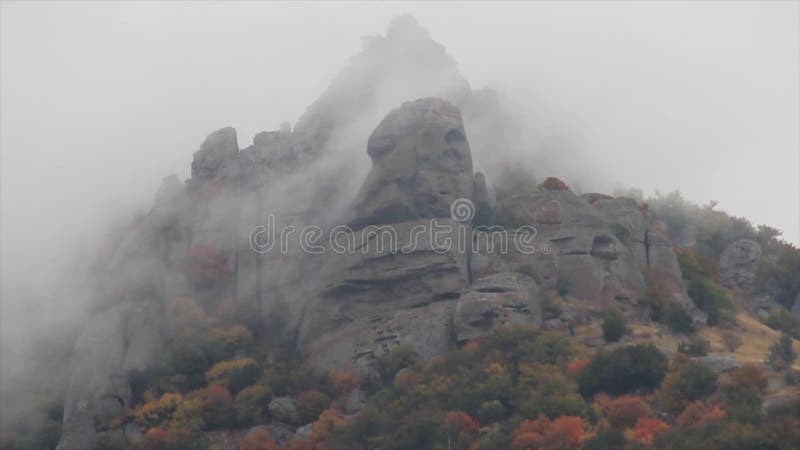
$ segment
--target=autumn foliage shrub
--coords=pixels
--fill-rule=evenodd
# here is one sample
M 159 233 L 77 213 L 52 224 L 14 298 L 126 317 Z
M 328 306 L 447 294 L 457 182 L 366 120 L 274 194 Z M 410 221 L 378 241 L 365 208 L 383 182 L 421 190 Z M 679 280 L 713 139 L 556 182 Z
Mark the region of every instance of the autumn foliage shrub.
M 213 384 L 205 388 L 194 391 L 188 394 L 175 412 L 172 419 L 172 427 L 186 428 L 196 430 L 212 428 L 223 428 L 233 425 L 236 414 L 233 398 L 225 387 L 217 384 Z
M 254 383 L 261 373 L 259 366 L 256 361 L 251 358 L 247 357 L 238 359 L 220 362 L 214 365 L 211 369 L 206 372 L 205 377 L 206 381 L 210 384 L 220 384 L 226 387 L 232 392 L 237 393 L 246 386 Z
M 677 424 L 682 427 L 688 427 L 701 424 L 708 422 L 718 422 L 724 420 L 727 415 L 721 404 L 706 405 L 703 401 L 698 400 L 689 403 L 676 419 Z
M 169 431 L 159 428 L 150 428 L 145 434 L 142 440 L 142 450 L 184 450 L 188 447 L 191 437 L 191 433 L 187 430 L 177 430 Z
M 237 416 L 237 421 L 239 425 L 246 426 L 254 425 L 261 422 L 265 417 L 267 412 L 268 404 L 272 396 L 271 392 L 266 386 L 257 384 L 245 388 L 238 393 L 235 399 L 235 404 Z
M 648 404 L 638 396 L 632 395 L 625 395 L 616 398 L 612 398 L 604 394 L 599 394 L 594 401 L 594 406 L 597 411 L 608 420 L 611 425 L 618 428 L 627 428 L 633 426 L 641 418 L 650 415 L 650 408 Z
M 768 385 L 768 381 L 763 371 L 760 367 L 753 365 L 744 365 L 732 374 L 731 385 L 732 388 L 739 391 L 751 389 L 761 393 L 765 393 Z
M 318 390 L 311 390 L 300 393 L 297 399 L 297 406 L 301 415 L 301 418 L 305 421 L 311 421 L 317 419 L 323 411 L 329 407 L 331 403 L 330 397 Z
M 715 372 L 704 364 L 689 361 L 678 364 L 676 368 L 667 374 L 658 392 L 659 397 L 671 411 L 678 412 L 684 408 L 690 402 L 701 399 L 715 391 L 717 387 L 717 376 Z
M 183 400 L 181 394 L 171 393 L 166 393 L 157 400 L 150 401 L 138 406 L 131 412 L 132 420 L 137 424 L 145 428 L 156 427 L 165 423 L 170 419 L 172 415 L 178 408 Z
M 655 438 L 667 432 L 671 428 L 668 424 L 658 419 L 644 417 L 638 420 L 634 428 L 634 435 L 635 439 L 639 444 L 647 446 L 652 445 Z
M 557 191 L 571 191 L 570 187 L 562 180 L 556 177 L 547 177 L 543 182 L 539 184 L 538 188 L 542 190 Z
M 542 416 L 535 420 L 523 420 L 515 432 L 512 446 L 513 450 L 563 449 L 568 450 L 579 450 L 585 440 L 583 422 L 579 417 L 569 416 L 563 416 L 551 421 Z
M 334 388 L 341 397 L 347 396 L 349 392 L 358 387 L 359 383 L 356 373 L 339 371 L 335 369 L 331 369 L 328 375 L 334 387 Z
M 239 450 L 278 450 L 278 446 L 270 432 L 265 427 L 259 427 L 246 435 L 239 443 Z
M 477 435 L 479 429 L 479 425 L 477 421 L 465 412 L 459 411 L 453 411 L 446 414 L 439 429 L 447 436 L 448 448 L 467 448 Z
M 571 361 L 567 364 L 566 369 L 567 374 L 571 376 L 575 376 L 584 370 L 584 369 L 588 363 L 585 359 L 576 359 Z

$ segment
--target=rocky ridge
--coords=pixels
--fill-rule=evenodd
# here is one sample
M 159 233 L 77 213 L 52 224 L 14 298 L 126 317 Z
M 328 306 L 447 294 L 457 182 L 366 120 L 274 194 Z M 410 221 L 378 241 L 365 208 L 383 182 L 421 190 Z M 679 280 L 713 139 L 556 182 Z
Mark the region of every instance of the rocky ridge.
M 210 134 L 194 154 L 190 179 L 183 183 L 174 176 L 165 179 L 148 216 L 131 230 L 113 254 L 99 290 L 109 306 L 89 320 L 75 347 L 59 450 L 91 449 L 97 433 L 107 431 L 109 420 L 131 406 L 131 373 L 154 367 L 171 330 L 162 320 L 165 303 L 176 297 L 192 297 L 207 305 L 223 299 L 257 304 L 266 323 L 280 301 L 288 306 L 287 331 L 296 336 L 297 347 L 317 369 L 355 370 L 363 378 L 375 377 L 375 361 L 398 345 L 412 345 L 425 361 L 494 329 L 522 323 L 542 324 L 545 299 L 561 296 L 605 307 L 616 304 L 637 305 L 645 296 L 647 278 L 659 278 L 670 294 L 700 322 L 706 320 L 688 297 L 672 246 L 648 212 L 632 199 L 541 188 L 494 201 L 489 178 L 474 171 L 473 154 L 461 110 L 470 108 L 471 91 L 449 56 L 411 21 L 397 21 L 384 38 L 376 38 L 350 68 L 346 69 L 294 127 L 257 134 L 252 144 L 241 149 L 234 128 L 224 128 Z M 414 71 L 414 79 L 427 80 L 425 92 L 402 92 L 405 102 L 388 113 L 369 136 L 366 146 L 372 165 L 357 194 L 348 198 L 334 171 L 319 169 L 333 146 L 360 140 L 344 137 L 373 114 L 379 81 L 396 80 L 400 74 L 384 74 L 386 65 L 373 62 L 391 56 L 415 62 L 408 67 L 434 67 Z M 263 252 L 253 250 L 252 229 L 265 223 L 276 229 L 314 225 L 325 231 L 344 223 L 358 235 L 371 227 L 386 226 L 397 232 L 395 245 L 383 251 L 373 244 L 380 235 L 357 242 L 354 252 L 336 253 L 326 241 L 324 255 L 310 254 L 293 240 L 284 248 Z M 440 237 L 456 242 L 466 235 L 465 247 L 443 246 L 429 235 L 415 235 L 413 230 L 430 225 L 433 219 L 450 230 Z M 532 254 L 511 245 L 504 252 L 501 240 L 523 236 L 529 227 L 536 229 Z M 464 198 L 477 208 L 466 220 L 452 217 L 451 204 Z M 269 407 L 290 415 L 288 403 Z M 500 235 L 483 224 L 504 229 Z M 418 65 L 418 58 L 434 63 Z

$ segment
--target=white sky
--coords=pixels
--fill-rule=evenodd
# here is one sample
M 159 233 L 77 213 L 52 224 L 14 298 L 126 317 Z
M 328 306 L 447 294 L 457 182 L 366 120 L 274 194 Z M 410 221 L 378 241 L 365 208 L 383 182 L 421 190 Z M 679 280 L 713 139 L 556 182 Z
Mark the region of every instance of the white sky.
M 451 54 L 475 89 L 489 84 L 528 102 L 537 114 L 574 132 L 585 159 L 573 161 L 576 168 L 612 183 L 665 192 L 678 188 L 687 198 L 702 203 L 717 199 L 720 209 L 783 229 L 787 240 L 800 243 L 800 9 L 797 2 L 768 2 L 496 3 L 381 4 L 148 2 L 130 3 L 2 3 L 0 30 L 0 127 L 2 283 L 43 283 L 42 272 L 68 262 L 77 246 L 86 245 L 113 220 L 148 207 L 162 177 L 172 172 L 187 178 L 192 153 L 210 131 L 229 125 L 238 129 L 240 146 L 246 146 L 257 131 L 276 129 L 282 120 L 295 121 L 360 46 L 360 36 L 384 33 L 391 17 L 411 12 Z

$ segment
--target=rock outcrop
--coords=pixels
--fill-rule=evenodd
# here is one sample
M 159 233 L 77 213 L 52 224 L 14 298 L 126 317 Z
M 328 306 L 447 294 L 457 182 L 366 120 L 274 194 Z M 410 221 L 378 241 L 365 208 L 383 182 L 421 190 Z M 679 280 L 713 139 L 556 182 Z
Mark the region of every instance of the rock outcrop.
M 423 99 L 406 103 L 389 114 L 370 137 L 368 149 L 373 165 L 353 206 L 354 251 L 329 253 L 320 273 L 321 289 L 309 305 L 300 328 L 299 345 L 315 366 L 322 368 L 334 366 L 344 369 L 357 369 L 362 376 L 370 376 L 375 360 L 401 343 L 413 345 L 424 359 L 429 359 L 447 350 L 452 344 L 450 329 L 452 309 L 462 290 L 469 283 L 468 256 L 465 247 L 471 228 L 468 222 L 456 222 L 450 218 L 450 205 L 458 198 L 472 199 L 474 184 L 470 152 L 458 109 L 440 99 Z
M 555 257 L 558 281 L 564 294 L 587 300 L 627 300 L 635 302 L 643 297 L 645 289 L 644 279 L 633 254 L 612 231 L 611 224 L 590 204 L 571 192 L 540 189 L 535 192 L 508 197 L 498 204 L 495 213 L 495 224 L 513 229 L 523 226 L 533 226 L 537 231 L 537 237 L 547 240 Z
M 743 288 L 751 286 L 755 277 L 755 267 L 761 255 L 762 251 L 761 247 L 756 241 L 749 239 L 739 239 L 731 244 L 721 253 L 719 264 L 721 281 L 724 286 L 731 288 L 738 287 Z
M 741 365 L 736 357 L 732 356 L 712 355 L 706 355 L 708 356 L 696 357 L 694 360 L 708 367 L 717 373 L 729 372 L 737 369 L 741 367 Z
M 542 320 L 542 300 L 539 288 L 533 279 L 521 273 L 506 272 L 494 274 L 475 280 L 471 286 L 462 293 L 456 305 L 453 321 L 453 329 L 457 342 L 462 343 L 488 334 L 494 330 L 522 325 L 533 325 L 540 324 Z

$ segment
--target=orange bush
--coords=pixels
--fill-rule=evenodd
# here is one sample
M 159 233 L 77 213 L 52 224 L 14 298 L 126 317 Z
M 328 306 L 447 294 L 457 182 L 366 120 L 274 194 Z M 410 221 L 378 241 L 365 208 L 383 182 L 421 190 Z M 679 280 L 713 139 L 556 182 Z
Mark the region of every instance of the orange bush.
M 220 362 L 215 365 L 205 373 L 205 379 L 210 384 L 220 384 L 225 386 L 232 390 L 237 391 L 246 386 L 254 382 L 261 372 L 256 361 L 251 358 L 247 357 L 238 359 Z
M 571 191 L 570 187 L 563 181 L 558 178 L 554 177 L 548 177 L 538 186 L 540 189 L 554 191 Z
M 507 370 L 500 363 L 496 362 L 492 362 L 486 369 L 487 373 L 492 376 L 503 376 L 507 375 Z
M 318 419 L 314 424 L 310 438 L 316 443 L 320 443 L 327 439 L 332 431 L 336 428 L 343 426 L 346 422 L 339 411 L 334 409 L 325 409 L 320 415 Z
M 717 404 L 707 407 L 704 402 L 699 400 L 690 403 L 678 417 L 677 420 L 677 424 L 682 427 L 687 427 L 707 422 L 717 422 L 722 420 L 725 418 L 726 414 L 721 405 Z
M 634 437 L 637 442 L 643 445 L 651 445 L 657 436 L 669 430 L 669 425 L 661 420 L 643 417 L 644 418 L 639 419 L 634 428 Z
M 234 401 L 230 393 L 224 386 L 213 384 L 203 389 L 199 390 L 189 394 L 189 399 L 199 398 L 203 413 L 205 423 L 209 426 L 225 426 L 231 423 L 235 414 Z
M 448 440 L 456 440 L 462 437 L 469 437 L 477 435 L 479 427 L 478 423 L 476 420 L 466 413 L 461 411 L 454 411 L 446 414 L 440 427 L 440 429 L 448 435 Z
M 571 376 L 575 376 L 579 373 L 585 368 L 588 363 L 585 359 L 576 359 L 569 362 L 566 368 L 567 373 Z
M 768 381 L 761 368 L 754 365 L 745 365 L 734 372 L 732 376 L 732 387 L 736 390 L 742 390 L 753 389 L 763 393 L 766 391 Z
M 541 415 L 537 420 L 523 420 L 516 431 L 512 446 L 513 450 L 563 449 L 570 450 L 577 450 L 581 448 L 585 439 L 582 420 L 578 417 L 572 416 L 561 416 L 552 421 Z
M 182 395 L 174 393 L 167 393 L 157 400 L 145 403 L 135 408 L 131 413 L 133 421 L 139 425 L 146 427 L 157 427 L 164 424 L 178 408 L 182 401 Z
M 467 342 L 463 347 L 465 351 L 472 352 L 477 351 L 480 347 L 480 343 L 478 339 L 472 339 Z
M 640 418 L 645 417 L 650 414 L 650 407 L 640 397 L 633 395 L 626 395 L 612 399 L 606 395 L 600 394 L 595 399 L 595 407 L 600 413 L 606 417 L 612 426 L 619 428 L 625 428 L 633 426 Z
M 357 375 L 351 372 L 343 372 L 339 371 L 334 368 L 329 371 L 329 377 L 340 396 L 345 396 L 359 385 L 359 381 Z
M 206 428 L 225 427 L 231 425 L 235 417 L 235 409 L 233 400 L 228 390 L 220 385 L 214 384 L 205 388 L 194 391 L 188 394 L 173 415 L 170 424 L 170 428 L 183 428 L 197 430 Z
M 399 387 L 404 389 L 408 389 L 422 382 L 423 378 L 422 374 L 408 370 L 410 371 L 405 371 L 399 374 L 395 377 L 394 384 Z
M 191 437 L 191 433 L 186 430 L 181 430 L 169 431 L 159 428 L 150 428 L 145 434 L 142 441 L 142 450 L 181 450 L 186 448 Z
M 331 400 L 327 395 L 320 391 L 316 390 L 308 390 L 300 393 L 297 398 L 297 406 L 304 421 L 312 421 L 318 419 L 323 412 L 330 406 Z
M 263 427 L 257 429 L 246 436 L 240 441 L 239 446 L 240 450 L 278 450 L 278 447 L 273 437 L 269 431 Z

